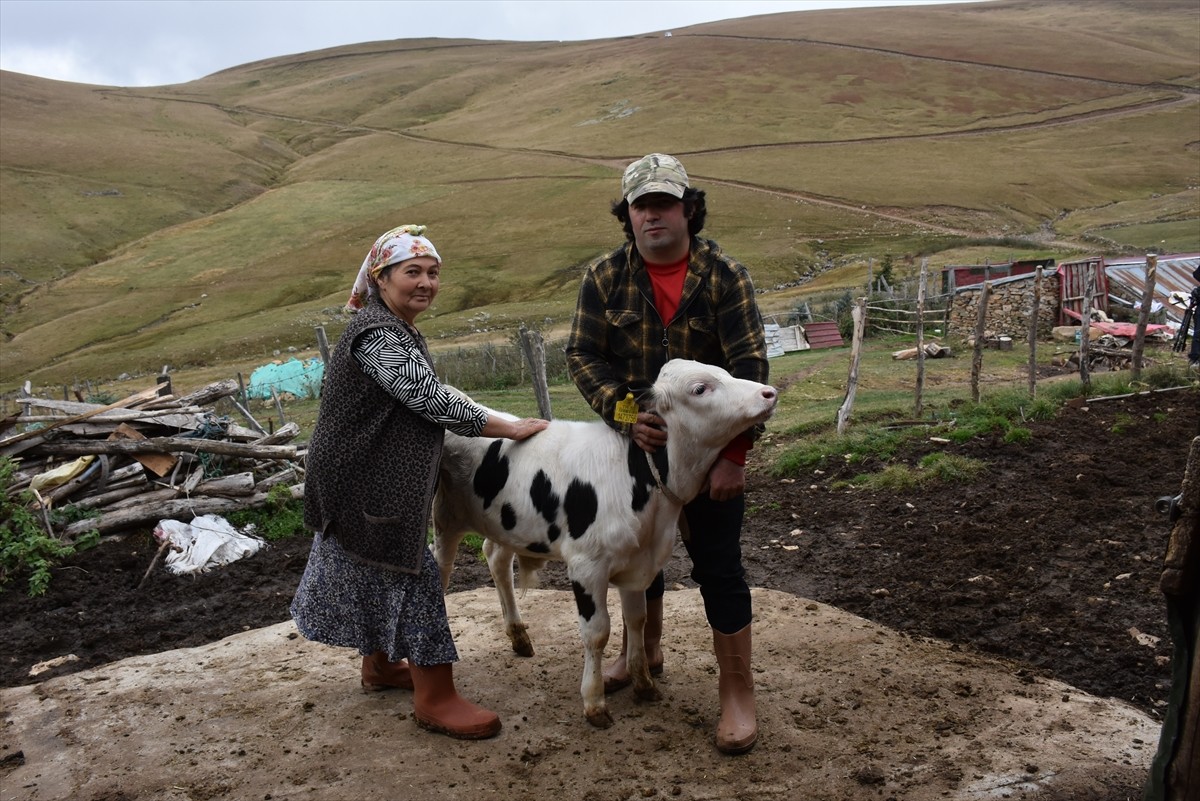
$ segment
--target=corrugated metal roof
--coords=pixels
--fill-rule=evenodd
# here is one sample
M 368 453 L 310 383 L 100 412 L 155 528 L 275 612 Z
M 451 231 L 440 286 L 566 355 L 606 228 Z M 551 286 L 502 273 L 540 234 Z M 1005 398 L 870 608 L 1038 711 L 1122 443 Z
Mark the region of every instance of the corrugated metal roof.
M 1155 301 L 1163 304 L 1166 316 L 1178 326 L 1182 319 L 1185 309 L 1171 304 L 1169 300 L 1172 292 L 1182 292 L 1186 297 L 1197 284 L 1193 274 L 1200 265 L 1200 254 L 1188 254 L 1164 255 L 1158 257 L 1153 295 Z M 1145 257 L 1104 260 L 1104 266 L 1110 280 L 1121 285 L 1132 293 L 1132 297 L 1141 299 L 1146 283 L 1147 261 Z

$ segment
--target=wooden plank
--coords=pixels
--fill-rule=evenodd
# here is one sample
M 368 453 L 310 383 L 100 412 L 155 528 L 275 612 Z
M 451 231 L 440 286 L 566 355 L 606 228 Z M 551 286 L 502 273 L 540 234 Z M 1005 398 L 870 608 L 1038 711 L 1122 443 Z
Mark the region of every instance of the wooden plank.
M 115 403 L 100 407 L 94 410 L 70 417 L 65 418 L 60 422 L 49 424 L 40 429 L 31 430 L 8 438 L 0 442 L 0 450 L 30 438 L 44 435 L 49 431 L 64 424 L 78 422 L 110 409 L 124 408 L 151 400 L 156 397 L 157 387 L 143 390 Z
M 141 440 L 90 440 L 47 443 L 42 446 L 43 453 L 62 455 L 110 454 L 179 453 L 194 453 L 207 452 L 242 458 L 275 459 L 296 459 L 297 447 L 282 445 L 265 446 L 195 438 L 173 437 L 158 437 Z
M 810 323 L 804 326 L 804 334 L 809 343 L 811 349 L 844 346 L 844 341 L 841 335 L 836 322 L 821 322 L 817 323 Z
M 160 477 L 164 476 L 173 469 L 177 461 L 177 457 L 168 454 L 156 453 L 132 453 L 132 458 Z M 110 440 L 143 440 L 147 439 L 141 432 L 125 423 L 120 423 L 108 438 Z

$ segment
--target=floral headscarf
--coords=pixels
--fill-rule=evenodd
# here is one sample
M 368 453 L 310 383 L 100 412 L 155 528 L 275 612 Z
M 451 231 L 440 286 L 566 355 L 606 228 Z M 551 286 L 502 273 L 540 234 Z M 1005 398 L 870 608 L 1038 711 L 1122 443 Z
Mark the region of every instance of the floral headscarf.
M 346 307 L 351 311 L 357 311 L 365 306 L 370 295 L 378 293 L 377 280 L 384 267 L 409 259 L 421 256 L 432 256 L 440 265 L 441 259 L 433 245 L 423 234 L 426 229 L 424 225 L 403 225 L 390 230 L 379 237 L 362 263 Z

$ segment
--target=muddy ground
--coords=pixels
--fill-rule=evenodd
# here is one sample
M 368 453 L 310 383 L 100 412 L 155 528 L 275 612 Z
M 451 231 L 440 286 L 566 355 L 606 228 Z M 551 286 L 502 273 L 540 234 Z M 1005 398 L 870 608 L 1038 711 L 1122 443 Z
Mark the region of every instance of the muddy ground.
M 1120 699 L 1159 721 L 1169 689 L 1171 647 L 1158 580 L 1168 532 L 1167 520 L 1154 509 L 1156 499 L 1178 493 L 1190 440 L 1200 433 L 1200 397 L 1194 390 L 1159 393 L 1065 409 L 1054 421 L 1028 423 L 1032 438 L 1012 445 L 996 439 L 950 444 L 922 440 L 893 459 L 912 464 L 936 449 L 987 461 L 986 473 L 973 483 L 896 492 L 842 488 L 835 483 L 880 465 L 838 465 L 793 481 L 781 481 L 757 470 L 751 473 L 743 548 L 751 585 L 830 605 L 906 634 L 946 641 L 962 652 L 1012 660 L 1021 674 L 1064 682 L 1092 695 Z M 155 549 L 148 533 L 135 533 L 82 554 L 56 571 L 47 595 L 30 600 L 13 584 L 0 597 L 5 629 L 0 685 L 7 687 L 36 683 L 132 656 L 198 646 L 235 634 L 288 620 L 287 607 L 307 557 L 307 537 L 279 542 L 257 555 L 205 576 L 176 578 L 160 568 L 137 590 Z M 460 553 L 451 593 L 489 585 L 486 565 L 470 554 Z M 687 561 L 680 546 L 667 571 L 668 587 L 688 590 Z M 543 572 L 543 588 L 566 588 L 562 567 L 552 566 Z M 1109 787 L 1107 799 L 1138 797 L 1137 781 Z M 31 676 L 35 664 L 70 655 L 63 664 Z M 787 439 L 774 434 L 761 448 L 784 448 Z

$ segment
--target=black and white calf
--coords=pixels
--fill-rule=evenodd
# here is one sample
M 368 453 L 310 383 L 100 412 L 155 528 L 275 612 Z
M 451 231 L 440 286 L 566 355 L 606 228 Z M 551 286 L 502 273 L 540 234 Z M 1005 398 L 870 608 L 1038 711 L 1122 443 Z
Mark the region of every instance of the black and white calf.
M 698 495 L 714 460 L 734 436 L 771 417 L 778 399 L 774 387 L 736 378 L 718 367 L 678 358 L 665 364 L 650 392 L 639 399 L 642 409 L 653 409 L 666 421 L 668 442 L 651 457 L 604 422 L 553 421 L 546 430 L 525 441 L 460 437 L 447 431 L 434 510 L 434 551 L 444 585 L 448 583 L 458 545 L 471 530 L 485 537 L 484 551 L 500 597 L 506 630 L 516 652 L 530 657 L 534 650 L 516 604 L 513 577 L 513 556 L 519 561 L 523 587 L 548 560 L 564 560 L 574 591 L 585 655 L 581 689 L 587 720 L 601 729 L 613 724 L 605 702 L 600 661 L 611 631 L 606 592 L 610 583 L 619 589 L 628 637 L 627 662 L 637 697 L 654 701 L 660 697 L 649 674 L 642 641 L 646 612 L 644 591 L 671 556 L 681 506 Z

